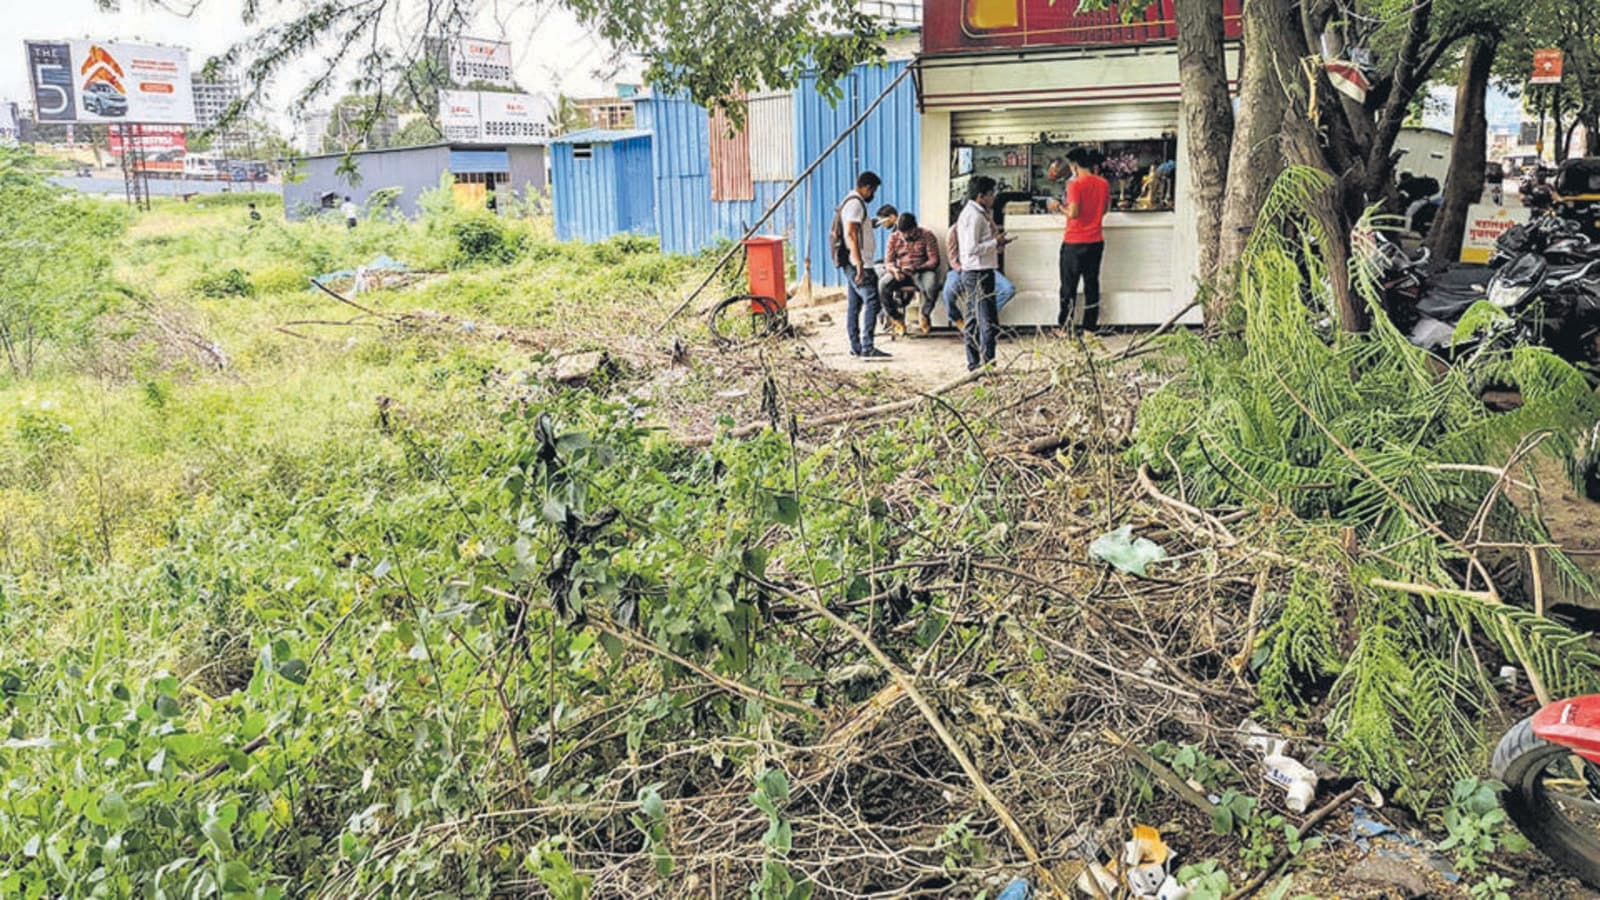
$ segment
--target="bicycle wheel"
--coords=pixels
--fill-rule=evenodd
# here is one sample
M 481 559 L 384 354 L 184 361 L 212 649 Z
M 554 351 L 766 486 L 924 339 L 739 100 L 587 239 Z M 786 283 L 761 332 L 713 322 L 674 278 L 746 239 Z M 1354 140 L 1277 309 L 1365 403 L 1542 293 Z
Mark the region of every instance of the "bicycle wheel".
M 773 337 L 784 332 L 787 327 L 786 312 L 771 298 L 749 295 L 737 295 L 721 302 L 708 313 L 707 325 L 714 342 L 723 346 L 733 346 Z
M 1492 758 L 1492 774 L 1507 786 L 1501 800 L 1508 815 L 1527 838 L 1545 854 L 1590 886 L 1600 888 L 1600 787 L 1600 768 L 1575 756 L 1570 749 L 1541 739 L 1532 732 L 1532 716 L 1519 722 L 1503 736 Z

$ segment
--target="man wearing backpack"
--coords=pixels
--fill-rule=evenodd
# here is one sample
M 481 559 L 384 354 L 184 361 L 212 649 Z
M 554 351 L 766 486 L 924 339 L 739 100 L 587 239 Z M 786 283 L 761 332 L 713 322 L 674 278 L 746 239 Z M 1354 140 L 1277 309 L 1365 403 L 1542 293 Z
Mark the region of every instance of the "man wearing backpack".
M 830 232 L 830 243 L 835 263 L 845 273 L 847 297 L 846 326 L 852 357 L 868 360 L 888 360 L 891 355 L 874 347 L 874 338 L 880 307 L 877 275 L 872 266 L 875 256 L 875 224 L 867 209 L 882 182 L 879 176 L 872 171 L 864 171 L 857 177 L 855 189 L 845 196 L 837 208 Z

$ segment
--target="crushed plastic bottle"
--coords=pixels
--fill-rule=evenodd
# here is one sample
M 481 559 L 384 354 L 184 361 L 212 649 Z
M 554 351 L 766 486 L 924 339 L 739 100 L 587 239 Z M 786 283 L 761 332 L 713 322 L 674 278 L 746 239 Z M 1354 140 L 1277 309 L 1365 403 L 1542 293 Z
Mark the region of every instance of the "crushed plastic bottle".
M 1273 736 L 1255 722 L 1248 719 L 1241 723 L 1242 741 L 1245 746 L 1262 754 L 1263 776 L 1265 780 L 1283 789 L 1286 793 L 1286 806 L 1295 813 L 1305 813 L 1315 798 L 1319 777 L 1314 771 L 1286 752 L 1287 742 Z

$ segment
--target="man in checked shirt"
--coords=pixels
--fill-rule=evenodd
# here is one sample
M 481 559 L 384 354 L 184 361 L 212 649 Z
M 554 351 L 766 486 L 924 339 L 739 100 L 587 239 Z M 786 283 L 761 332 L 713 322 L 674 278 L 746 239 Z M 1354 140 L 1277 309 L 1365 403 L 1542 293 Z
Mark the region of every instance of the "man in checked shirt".
M 905 310 L 898 307 L 898 289 L 913 286 L 921 295 L 921 331 L 926 335 L 929 330 L 929 320 L 935 303 L 939 262 L 937 239 L 931 230 L 920 227 L 914 214 L 901 213 L 890 236 L 878 287 L 893 327 L 901 334 L 905 329 Z

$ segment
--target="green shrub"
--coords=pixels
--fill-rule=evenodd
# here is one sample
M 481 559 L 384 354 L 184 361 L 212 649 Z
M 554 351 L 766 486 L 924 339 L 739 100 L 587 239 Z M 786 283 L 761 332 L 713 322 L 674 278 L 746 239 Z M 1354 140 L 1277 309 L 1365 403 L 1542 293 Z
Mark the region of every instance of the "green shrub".
M 253 297 L 257 289 L 246 273 L 237 268 L 230 268 L 226 270 L 207 273 L 195 281 L 193 288 L 196 292 L 208 298 L 223 299 L 230 297 Z
M 503 264 L 513 261 L 522 249 L 521 235 L 509 233 L 508 227 L 498 219 L 486 213 L 478 213 L 459 218 L 450 224 L 450 231 L 454 242 L 458 264 L 494 263 Z

